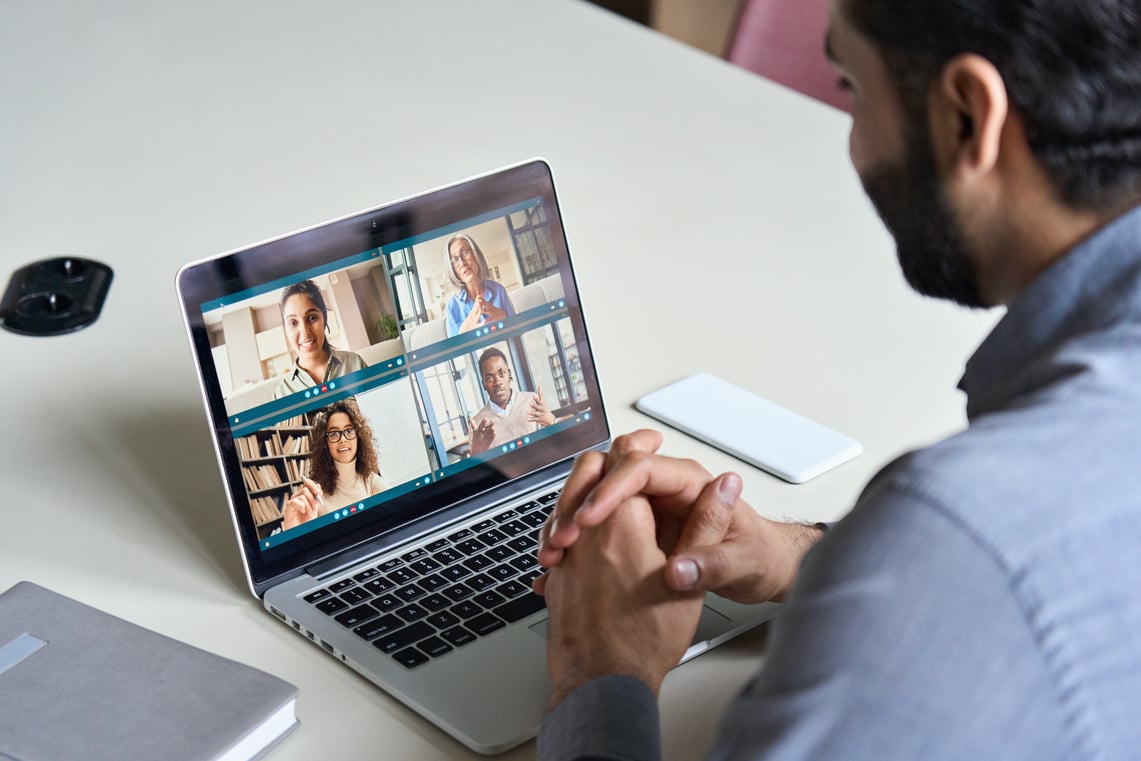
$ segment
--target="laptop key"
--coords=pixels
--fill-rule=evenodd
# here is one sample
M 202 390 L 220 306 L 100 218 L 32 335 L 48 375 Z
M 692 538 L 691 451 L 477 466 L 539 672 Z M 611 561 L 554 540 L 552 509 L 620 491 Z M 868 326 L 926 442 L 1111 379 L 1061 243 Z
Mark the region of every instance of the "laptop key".
M 450 566 L 439 573 L 440 575 L 446 579 L 453 582 L 460 580 L 467 576 L 471 575 L 472 571 L 461 564 L 459 565 Z
M 442 565 L 449 565 L 463 559 L 464 555 L 453 548 L 448 547 L 432 555 L 432 558 Z
M 526 532 L 531 528 L 522 522 L 517 520 L 513 520 L 499 526 L 501 530 L 510 536 L 516 536 Z
M 329 586 L 329 590 L 335 593 L 340 592 L 354 585 L 356 583 L 351 579 L 344 579 Z
M 421 574 L 427 574 L 440 568 L 441 564 L 430 558 L 426 557 L 413 562 L 410 567 L 413 570 Z
M 473 598 L 475 602 L 486 608 L 493 608 L 507 600 L 495 591 L 489 591 L 477 595 Z
M 394 595 L 405 602 L 410 602 L 419 598 L 426 594 L 425 590 L 414 584 L 410 584 L 396 590 Z
M 356 581 L 362 583 L 380 574 L 380 571 L 375 568 L 371 568 L 352 576 Z
M 428 611 L 416 604 L 411 604 L 397 611 L 396 615 L 409 623 L 420 620 L 428 616 Z
M 488 574 L 500 581 L 507 581 L 518 575 L 518 571 L 510 565 L 502 564 L 489 570 Z
M 401 557 L 406 563 L 411 563 L 428 555 L 428 551 L 424 548 L 418 548 L 402 555 Z
M 492 565 L 494 565 L 495 561 L 485 555 L 474 555 L 463 562 L 462 564 L 473 571 L 480 571 Z
M 367 640 L 372 640 L 378 637 L 392 633 L 405 625 L 405 622 L 394 615 L 389 614 L 367 622 L 353 629 L 354 633 Z
M 522 555 L 510 561 L 510 564 L 522 572 L 526 572 L 538 566 L 538 562 L 535 555 L 527 554 L 526 555 Z
M 440 636 L 449 642 L 454 646 L 459 647 L 469 643 L 477 639 L 476 635 L 465 628 L 460 626 L 456 626 L 452 628 L 441 632 Z
M 418 601 L 420 605 L 432 613 L 443 609 L 452 604 L 448 599 L 439 594 L 432 594 Z
M 449 628 L 460 623 L 460 618 L 451 612 L 445 611 L 441 611 L 430 616 L 426 619 L 428 623 L 440 630 Z
M 516 553 L 510 548 L 505 545 L 494 547 L 485 554 L 488 557 L 497 562 L 501 562 L 515 556 Z
M 540 512 L 532 512 L 523 516 L 520 520 L 524 523 L 533 528 L 542 526 L 546 521 L 548 517 Z
M 518 537 L 508 542 L 507 546 L 517 552 L 530 552 L 534 550 L 537 544 L 529 537 Z
M 409 648 L 393 654 L 393 658 L 402 665 L 409 669 L 413 669 L 430 661 L 429 657 L 417 649 L 409 647 Z
M 470 529 L 463 529 L 448 536 L 447 538 L 454 543 L 468 539 L 474 535 Z
M 502 523 L 510 520 L 517 517 L 518 513 L 514 510 L 509 510 L 494 517 L 495 523 Z
M 332 597 L 321 601 L 316 606 L 316 608 L 327 615 L 332 615 L 340 611 L 347 609 L 349 605 L 338 597 Z
M 387 573 L 399 566 L 403 565 L 403 561 L 397 558 L 386 561 L 377 567 L 383 573 Z
M 401 599 L 392 594 L 385 594 L 372 601 L 373 605 L 383 612 L 387 612 L 399 607 L 404 604 Z
M 518 580 L 512 580 L 498 587 L 496 591 L 506 598 L 513 598 L 519 595 L 530 591 L 530 587 L 522 583 Z
M 450 582 L 443 577 L 437 574 L 434 574 L 421 578 L 417 583 L 428 592 L 433 592 L 445 586 Z
M 480 637 L 507 626 L 504 622 L 490 613 L 485 613 L 468 620 L 465 625 Z
M 399 567 L 388 574 L 388 579 L 396 584 L 404 584 L 420 575 L 406 567 Z
M 545 505 L 550 505 L 556 501 L 560 495 L 562 491 L 555 491 L 548 494 L 542 496 L 538 498 L 539 502 Z
M 304 600 L 309 603 L 314 604 L 328 597 L 333 593 L 326 589 L 319 589 L 303 597 Z
M 521 513 L 527 513 L 535 510 L 538 508 L 542 507 L 542 503 L 536 500 L 533 500 L 517 508 L 517 511 Z
M 425 549 L 432 553 L 436 552 L 448 546 L 449 540 L 441 538 L 432 542 L 425 546 Z
M 471 601 L 464 601 L 454 606 L 451 612 L 463 619 L 471 618 L 484 612 L 483 608 Z
M 481 592 L 495 585 L 496 581 L 485 574 L 480 573 L 464 582 L 477 592 Z
M 481 552 L 486 549 L 486 545 L 474 538 L 470 538 L 456 544 L 457 548 L 466 555 L 472 555 Z
M 481 541 L 490 546 L 503 541 L 509 536 L 499 529 L 491 529 L 479 534 L 477 538 Z
M 424 640 L 417 645 L 417 648 L 430 657 L 439 657 L 453 650 L 453 647 L 436 635 Z
M 370 592 L 360 587 L 353 587 L 340 594 L 340 598 L 351 605 L 357 604 L 369 599 L 373 596 Z
M 546 607 L 545 598 L 530 592 L 524 596 L 517 598 L 493 609 L 494 613 L 508 622 L 513 623 L 531 614 L 542 610 Z
M 373 593 L 378 595 L 383 593 L 396 587 L 397 585 L 382 576 L 377 578 L 373 578 L 364 583 L 363 587 Z
M 446 589 L 443 594 L 452 600 L 457 602 L 471 596 L 474 592 L 467 584 L 460 583 Z
M 347 628 L 352 628 L 370 619 L 380 615 L 379 611 L 368 604 L 364 604 L 339 614 L 334 617 L 336 621 Z
M 492 528 L 496 525 L 494 520 L 488 519 L 471 526 L 472 531 L 479 533 L 480 532 L 484 532 Z
M 419 621 L 403 628 L 390 635 L 374 641 L 374 646 L 386 653 L 393 653 L 435 633 L 435 629 L 424 621 Z

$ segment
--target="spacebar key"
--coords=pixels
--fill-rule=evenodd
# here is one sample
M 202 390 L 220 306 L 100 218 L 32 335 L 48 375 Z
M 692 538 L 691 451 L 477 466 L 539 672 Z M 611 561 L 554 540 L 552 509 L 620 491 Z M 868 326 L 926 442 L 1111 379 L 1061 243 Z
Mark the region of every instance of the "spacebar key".
M 545 598 L 533 593 L 529 593 L 521 597 L 493 609 L 494 614 L 509 622 L 515 622 L 546 607 Z

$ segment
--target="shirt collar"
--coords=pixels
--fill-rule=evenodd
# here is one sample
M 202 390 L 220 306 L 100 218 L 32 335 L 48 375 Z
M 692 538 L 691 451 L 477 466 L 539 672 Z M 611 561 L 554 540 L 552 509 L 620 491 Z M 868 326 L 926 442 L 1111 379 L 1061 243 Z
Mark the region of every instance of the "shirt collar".
M 1137 207 L 1097 231 L 1041 273 L 1011 302 L 1006 313 L 969 360 L 958 387 L 967 394 L 967 414 L 970 419 L 1006 406 L 1016 397 L 1042 386 L 1052 377 L 1042 366 L 1066 340 L 1121 318 L 1122 313 L 1129 310 L 1141 313 L 1141 207 Z M 1053 368 L 1054 376 L 1063 368 Z
M 517 395 L 512 388 L 507 405 L 501 408 L 493 401 L 489 397 L 488 404 L 491 410 L 502 416 L 506 417 L 509 411 L 515 402 Z

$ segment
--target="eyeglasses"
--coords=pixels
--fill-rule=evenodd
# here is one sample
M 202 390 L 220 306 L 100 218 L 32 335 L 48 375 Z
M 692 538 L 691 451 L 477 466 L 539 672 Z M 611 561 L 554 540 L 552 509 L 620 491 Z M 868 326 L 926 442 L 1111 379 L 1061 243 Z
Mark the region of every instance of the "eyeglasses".
M 459 250 L 458 255 L 449 255 L 450 262 L 454 265 L 459 263 L 463 260 L 474 260 L 475 255 L 472 249 L 465 246 Z
M 342 438 L 349 441 L 354 440 L 357 434 L 355 428 L 350 427 L 342 430 L 331 430 L 326 432 L 325 435 L 329 442 L 335 443 L 339 442 Z

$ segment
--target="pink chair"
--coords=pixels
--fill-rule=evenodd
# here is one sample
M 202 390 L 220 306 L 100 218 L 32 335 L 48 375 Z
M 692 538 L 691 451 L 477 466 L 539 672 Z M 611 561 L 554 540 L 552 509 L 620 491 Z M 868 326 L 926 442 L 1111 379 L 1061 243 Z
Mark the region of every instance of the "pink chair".
M 849 110 L 848 95 L 836 88 L 837 75 L 824 54 L 824 41 L 827 24 L 827 0 L 742 0 L 736 25 L 731 35 L 725 58 L 735 64 L 845 111 Z

